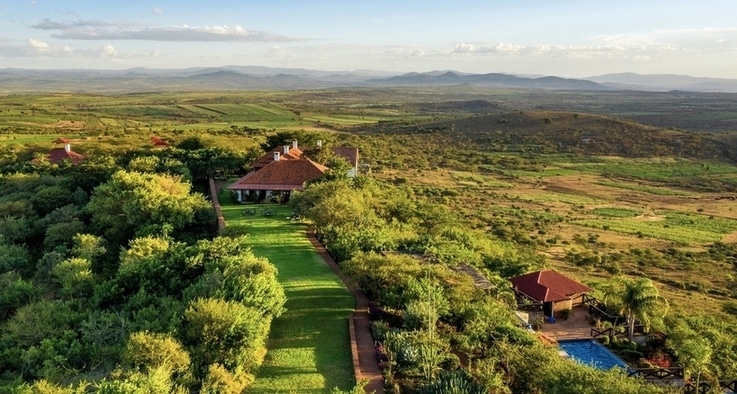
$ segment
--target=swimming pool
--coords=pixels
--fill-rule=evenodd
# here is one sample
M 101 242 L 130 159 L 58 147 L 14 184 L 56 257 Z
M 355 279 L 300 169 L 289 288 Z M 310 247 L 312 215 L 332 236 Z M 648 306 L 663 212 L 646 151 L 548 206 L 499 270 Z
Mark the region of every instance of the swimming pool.
M 629 366 L 621 359 L 604 346 L 595 340 L 591 339 L 584 339 L 582 340 L 562 340 L 558 342 L 559 347 L 571 358 L 583 363 L 602 370 L 608 370 L 617 367 L 629 370 Z

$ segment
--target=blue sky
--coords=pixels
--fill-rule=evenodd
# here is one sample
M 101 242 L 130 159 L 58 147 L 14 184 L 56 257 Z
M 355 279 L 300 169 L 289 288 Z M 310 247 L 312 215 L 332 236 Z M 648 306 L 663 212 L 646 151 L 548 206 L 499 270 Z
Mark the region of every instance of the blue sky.
M 313 1 L 301 0 L 221 1 L 176 1 L 0 0 L 0 67 L 125 69 L 135 67 L 160 68 L 182 68 L 199 66 L 249 65 L 343 71 L 366 69 L 398 72 L 444 70 L 480 73 L 495 72 L 582 77 L 618 72 L 634 72 L 646 74 L 684 74 L 696 76 L 737 78 L 737 1 L 622 0 L 618 1 L 550 0 L 481 1 L 477 0 L 416 1 L 356 0 Z

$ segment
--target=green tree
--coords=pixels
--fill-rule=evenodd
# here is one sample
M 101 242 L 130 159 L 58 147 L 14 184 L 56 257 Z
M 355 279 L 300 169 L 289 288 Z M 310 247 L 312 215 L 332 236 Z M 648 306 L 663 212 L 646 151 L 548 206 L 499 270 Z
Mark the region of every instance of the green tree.
M 696 388 L 700 386 L 702 375 L 706 373 L 710 370 L 710 364 L 713 350 L 707 339 L 696 336 L 692 336 L 678 342 L 674 348 L 680 362 L 683 363 L 686 369 L 692 376 L 696 374 Z
M 43 243 L 45 251 L 49 251 L 61 248 L 60 250 L 69 250 L 73 247 L 74 241 L 74 237 L 85 230 L 85 224 L 78 220 L 71 220 L 73 221 L 52 224 L 46 229 L 45 236 Z
M 55 209 L 67 205 L 75 203 L 75 197 L 74 193 L 66 188 L 59 185 L 41 187 L 34 195 L 31 201 L 37 213 L 42 216 L 51 212 Z
M 104 244 L 104 238 L 90 234 L 78 234 L 73 237 L 74 245 L 71 252 L 78 257 L 92 261 L 94 259 L 105 254 L 106 252 L 106 248 Z
M 4 244 L 0 238 L 0 273 L 15 271 L 23 277 L 28 279 L 31 275 L 34 268 L 32 259 L 26 247 L 12 244 Z
M 38 296 L 38 291 L 31 282 L 24 281 L 18 273 L 13 271 L 0 274 L 0 323 L 9 317 L 19 308 L 33 301 Z
M 79 190 L 84 192 L 87 196 L 92 193 L 93 189 L 99 185 L 109 180 L 112 174 L 119 169 L 116 163 L 115 157 L 103 153 L 98 155 L 88 155 L 79 165 L 69 166 L 58 170 L 56 174 L 64 177 L 59 181 L 60 186 L 65 187 L 70 190 Z
M 5 242 L 10 243 L 21 244 L 34 234 L 31 225 L 34 221 L 30 218 L 24 217 L 18 218 L 11 216 L 7 216 L 3 217 L 0 217 L 0 243 Z
M 221 394 L 242 393 L 249 385 L 253 383 L 254 379 L 253 375 L 245 373 L 234 374 L 221 365 L 216 363 L 209 366 L 206 376 L 202 379 L 202 386 L 200 392 L 203 394 Z
M 265 316 L 272 318 L 280 316 L 283 311 L 286 298 L 284 291 L 277 279 L 277 272 L 276 267 L 263 258 L 256 257 L 247 246 L 246 237 L 233 238 L 223 237 L 218 237 L 210 241 L 201 241 L 193 248 L 196 252 L 191 259 L 197 261 L 204 261 L 205 271 L 194 286 L 187 290 L 189 300 L 199 297 L 212 298 L 218 298 L 230 301 L 236 301 L 246 306 L 257 309 Z
M 168 175 L 149 174 L 121 171 L 117 171 L 109 181 L 97 187 L 87 207 L 94 228 L 114 244 L 121 245 L 135 235 L 162 234 L 166 228 L 173 235 L 195 220 L 195 213 L 199 210 L 213 210 L 202 195 L 190 193 L 190 184 L 182 182 L 180 178 Z
M 201 377 L 205 375 L 209 366 L 213 364 L 220 364 L 232 373 L 237 374 L 251 372 L 258 364 L 258 352 L 264 345 L 271 321 L 256 309 L 245 306 L 240 303 L 210 298 L 203 298 L 192 301 L 184 314 L 184 319 L 182 333 L 183 341 L 190 351 L 197 374 Z
M 103 380 L 97 384 L 95 392 L 101 394 L 123 394 L 136 393 L 159 394 L 186 394 L 190 391 L 185 387 L 177 385 L 172 381 L 166 368 L 163 367 L 150 370 L 147 373 L 137 372 L 130 373 L 116 379 Z
M 63 292 L 66 296 L 71 298 L 80 297 L 88 297 L 92 294 L 95 283 L 95 279 L 91 269 L 91 261 L 81 258 L 71 258 L 63 261 L 52 268 L 52 273 L 56 280 L 61 284 Z
M 161 334 L 145 332 L 137 332 L 130 335 L 122 355 L 122 365 L 126 368 L 141 372 L 146 372 L 160 368 L 169 372 L 169 377 L 178 381 L 187 376 L 190 365 L 190 358 L 187 352 L 178 341 L 167 334 Z
M 162 296 L 167 295 L 180 296 L 181 292 L 190 285 L 192 280 L 202 270 L 195 267 L 189 266 L 185 253 L 186 245 L 161 237 L 145 236 L 133 239 L 130 243 L 129 247 L 121 252 L 118 270 L 114 280 L 116 285 L 122 292 L 123 297 L 142 292 L 151 296 Z
M 626 322 L 628 329 L 628 337 L 631 342 L 634 336 L 634 329 L 637 322 L 642 323 L 646 329 L 649 329 L 654 320 L 660 319 L 666 314 L 668 307 L 668 303 L 666 299 L 660 295 L 658 289 L 650 279 L 646 278 L 631 279 L 624 277 L 617 277 L 603 288 L 603 301 L 607 306 L 612 308 L 625 317 Z
M 130 171 L 146 173 L 153 173 L 157 172 L 157 168 L 160 163 L 160 159 L 155 156 L 141 156 L 133 158 L 128 165 L 128 170 Z

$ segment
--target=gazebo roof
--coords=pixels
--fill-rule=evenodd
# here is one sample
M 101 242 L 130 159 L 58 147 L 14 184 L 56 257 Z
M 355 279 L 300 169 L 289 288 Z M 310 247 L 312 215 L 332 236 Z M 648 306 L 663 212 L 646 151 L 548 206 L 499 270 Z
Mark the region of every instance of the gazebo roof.
M 590 292 L 591 288 L 565 276 L 553 270 L 544 270 L 527 274 L 509 279 L 515 290 L 519 291 L 536 300 L 542 302 L 553 302 L 566 300 L 570 299 L 573 295 Z

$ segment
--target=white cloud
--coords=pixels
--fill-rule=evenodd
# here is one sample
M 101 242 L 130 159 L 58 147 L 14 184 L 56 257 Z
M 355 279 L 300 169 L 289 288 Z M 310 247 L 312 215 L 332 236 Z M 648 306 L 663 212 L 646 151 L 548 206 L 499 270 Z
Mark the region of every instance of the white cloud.
M 152 9 L 152 11 L 153 13 L 158 15 L 159 14 L 163 14 L 163 12 L 164 12 L 162 8 L 156 7 Z
M 11 58 L 76 58 L 80 59 L 89 58 L 105 58 L 110 59 L 123 57 L 119 53 L 116 48 L 109 44 L 96 48 L 75 48 L 64 45 L 52 45 L 48 43 L 34 38 L 30 38 L 22 45 L 17 45 L 0 42 L 0 57 Z
M 28 43 L 32 48 L 40 50 L 48 50 L 50 46 L 46 43 L 42 41 L 32 38 L 28 40 Z
M 29 56 L 31 57 L 38 56 L 61 57 L 73 55 L 74 51 L 68 46 L 53 46 L 43 41 L 32 38 L 27 40 L 26 47 L 16 52 L 16 56 Z
M 145 26 L 123 23 L 113 23 L 90 20 L 70 22 L 60 22 L 47 19 L 31 27 L 42 30 L 59 31 L 51 36 L 55 38 L 83 40 L 138 40 L 161 41 L 181 41 L 190 42 L 194 41 L 219 42 L 231 41 L 238 42 L 278 42 L 297 41 L 297 39 L 284 36 L 273 33 L 260 31 L 251 31 L 239 25 L 233 26 L 191 26 L 187 25 L 171 26 Z
M 545 43 L 526 45 L 511 43 L 477 43 L 459 42 L 450 50 L 436 53 L 437 56 L 493 56 L 555 57 L 559 58 L 588 59 L 598 58 L 609 59 L 654 59 L 671 54 L 722 54 L 726 51 L 733 51 L 737 49 L 737 29 L 717 29 L 706 28 L 700 29 L 666 30 L 648 32 L 637 34 L 623 34 L 595 36 L 574 45 L 569 44 Z
M 472 44 L 462 43 L 458 43 L 453 51 L 455 53 L 470 53 L 474 52 L 475 48 Z
M 122 24 L 115 25 L 102 21 L 88 20 L 72 22 L 59 22 L 48 19 L 45 19 L 41 22 L 30 27 L 41 30 L 52 30 L 71 31 L 86 28 L 92 28 L 111 27 L 116 26 L 120 27 L 127 26 Z
M 409 52 L 409 56 L 416 57 L 423 57 L 425 56 L 425 52 L 423 50 L 419 49 L 414 49 Z
M 117 55 L 117 51 L 112 45 L 108 44 L 102 47 L 100 52 L 102 57 L 116 57 Z

